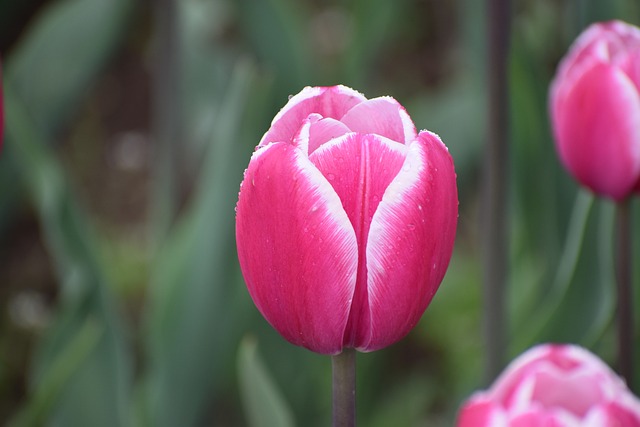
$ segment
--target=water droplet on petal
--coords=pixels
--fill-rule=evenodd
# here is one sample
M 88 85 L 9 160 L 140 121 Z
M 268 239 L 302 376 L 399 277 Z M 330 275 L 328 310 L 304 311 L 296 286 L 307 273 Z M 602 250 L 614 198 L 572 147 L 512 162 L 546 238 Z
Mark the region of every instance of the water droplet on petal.
M 328 181 L 329 180 L 331 181 L 335 179 L 335 174 L 331 173 L 327 174 Z
M 414 223 L 409 223 L 408 225 L 407 223 L 407 228 L 410 230 L 415 230 L 416 227 Z

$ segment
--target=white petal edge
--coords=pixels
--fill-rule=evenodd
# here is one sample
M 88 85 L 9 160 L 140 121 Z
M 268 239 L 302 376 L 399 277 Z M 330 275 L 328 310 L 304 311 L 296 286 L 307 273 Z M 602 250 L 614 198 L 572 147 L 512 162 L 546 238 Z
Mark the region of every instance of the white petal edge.
M 265 136 L 269 133 L 274 124 L 282 118 L 287 112 L 300 103 L 305 100 L 318 96 L 328 89 L 328 87 L 315 86 L 317 87 L 306 86 L 297 94 L 291 97 L 282 109 L 276 114 L 271 123 L 270 127 L 261 138 L 259 145 L 262 145 L 271 142 L 276 142 L 274 141 L 264 141 Z M 362 101 L 366 101 L 367 99 L 363 94 L 353 89 L 343 85 L 334 86 L 348 96 L 358 97 Z
M 407 147 L 387 139 L 398 147 L 406 147 L 406 157 L 403 165 L 399 173 L 386 190 L 375 213 L 372 218 L 369 232 L 366 252 L 367 260 L 368 280 L 370 305 L 376 304 L 377 290 L 374 284 L 378 283 L 383 271 L 381 267 L 385 264 L 381 261 L 386 255 L 384 242 L 393 241 L 394 237 L 388 234 L 392 232 L 385 222 L 380 220 L 381 216 L 386 217 L 392 214 L 393 207 L 401 205 L 404 199 L 416 185 L 420 185 L 419 177 L 426 167 L 421 154 L 415 151 L 423 149 L 419 144 L 414 144 Z

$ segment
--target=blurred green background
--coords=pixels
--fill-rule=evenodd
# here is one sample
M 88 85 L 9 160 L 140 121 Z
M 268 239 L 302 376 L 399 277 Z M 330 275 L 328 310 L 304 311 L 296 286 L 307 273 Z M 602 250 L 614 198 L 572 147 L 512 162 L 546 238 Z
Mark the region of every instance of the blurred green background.
M 460 215 L 455 252 L 445 280 L 419 325 L 401 342 L 373 354 L 358 354 L 358 420 L 365 426 L 451 426 L 461 400 L 483 385 L 483 350 L 480 327 L 481 277 L 478 210 L 482 202 L 479 189 L 486 132 L 486 28 L 484 2 L 475 0 L 146 0 L 1 0 L 0 5 L 0 46 L 3 64 L 5 134 L 0 163 L 0 423 L 12 426 L 326 426 L 331 422 L 330 359 L 290 345 L 268 326 L 251 302 L 237 264 L 234 239 L 234 210 L 240 181 L 252 151 L 279 108 L 305 85 L 348 84 L 369 97 L 392 95 L 407 108 L 418 128 L 437 132 L 450 149 L 456 165 L 460 197 Z M 509 357 L 541 341 L 568 341 L 588 346 L 611 364 L 614 353 L 612 322 L 614 308 L 612 258 L 613 206 L 580 190 L 558 165 L 547 121 L 547 88 L 557 63 L 577 34 L 590 22 L 615 18 L 640 25 L 640 4 L 635 0 L 514 0 L 510 68 L 511 125 L 509 199 Z M 640 253 L 640 225 L 636 224 L 636 253 Z

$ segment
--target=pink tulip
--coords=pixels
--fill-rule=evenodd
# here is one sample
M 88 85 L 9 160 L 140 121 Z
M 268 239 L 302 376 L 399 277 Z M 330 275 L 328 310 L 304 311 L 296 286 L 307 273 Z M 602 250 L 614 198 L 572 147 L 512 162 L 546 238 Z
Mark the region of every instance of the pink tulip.
M 624 382 L 612 370 L 593 354 L 580 347 L 572 345 L 540 345 L 529 350 L 513 361 L 506 369 L 488 391 L 476 393 L 463 407 L 458 418 L 457 427 L 640 427 L 640 402 L 627 388 Z
M 391 97 L 369 99 L 345 86 L 304 88 L 277 115 L 252 156 L 241 186 L 237 208 L 236 235 L 240 265 L 251 297 L 264 317 L 288 341 L 322 354 L 339 354 L 345 346 L 371 352 L 389 345 L 406 335 L 416 324 L 433 297 L 446 271 L 452 252 L 456 228 L 458 200 L 453 162 L 446 148 L 437 135 L 424 131 L 418 134 L 405 109 Z
M 640 188 L 640 29 L 619 21 L 593 24 L 578 37 L 559 66 L 550 90 L 550 103 L 551 117 L 557 149 L 562 162 L 569 172 L 582 184 L 597 194 L 607 196 L 615 200 L 621 200 Z

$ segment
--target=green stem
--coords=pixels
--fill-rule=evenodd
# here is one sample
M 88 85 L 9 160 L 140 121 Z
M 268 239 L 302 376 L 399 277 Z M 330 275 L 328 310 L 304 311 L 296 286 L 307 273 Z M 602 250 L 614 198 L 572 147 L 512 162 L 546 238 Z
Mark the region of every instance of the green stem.
M 483 294 L 484 328 L 486 355 L 485 372 L 487 376 L 486 380 L 490 382 L 498 375 L 502 368 L 506 357 L 506 339 L 505 286 L 507 270 L 507 212 L 508 154 L 508 60 L 511 14 L 510 0 L 487 0 L 487 20 L 489 61 L 488 66 L 488 84 L 489 92 L 488 125 L 489 131 L 484 168 L 484 209 L 483 227 L 484 261 Z
M 166 235 L 173 221 L 178 203 L 178 167 L 180 163 L 180 154 L 178 147 L 182 139 L 181 119 L 182 115 L 180 88 L 181 71 L 180 66 L 180 47 L 179 6 L 177 0 L 159 0 L 154 3 L 154 15 L 155 33 L 152 78 L 152 130 L 155 143 L 153 157 L 151 211 L 151 230 L 154 244 L 161 242 Z
M 631 246 L 631 229 L 630 198 L 617 203 L 616 216 L 617 241 L 616 262 L 617 296 L 618 350 L 618 368 L 621 375 L 631 387 L 633 380 L 633 318 Z
M 351 427 L 355 426 L 355 407 L 356 385 L 355 381 L 356 377 L 356 350 L 348 348 L 341 353 L 332 357 L 332 368 L 333 372 L 332 376 L 333 386 L 333 427 Z

